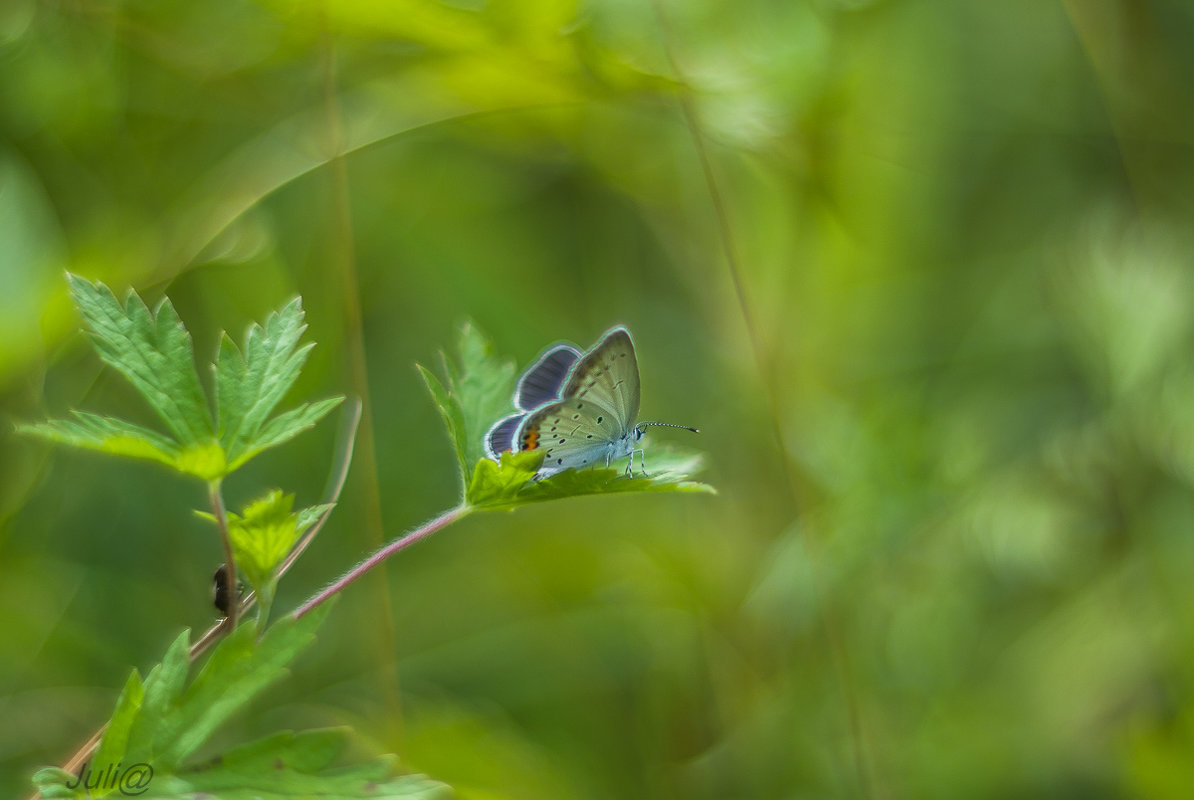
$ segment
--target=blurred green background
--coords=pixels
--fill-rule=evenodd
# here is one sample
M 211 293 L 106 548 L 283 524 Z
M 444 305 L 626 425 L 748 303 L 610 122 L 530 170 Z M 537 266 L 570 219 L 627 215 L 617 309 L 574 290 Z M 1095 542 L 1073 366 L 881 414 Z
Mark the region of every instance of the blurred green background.
M 225 745 L 288 726 L 353 725 L 363 753 L 399 752 L 404 766 L 452 783 L 462 798 L 1188 798 L 1194 790 L 1194 235 L 1194 7 L 1184 0 L 742 0 L 342 0 L 338 2 L 89 0 L 7 0 L 0 9 L 0 725 L 0 796 L 18 796 L 35 766 L 60 762 L 106 718 L 130 667 L 148 670 L 182 627 L 206 628 L 218 540 L 189 510 L 204 504 L 203 488 L 155 468 L 16 439 L 10 425 L 81 407 L 153 423 L 152 415 L 88 347 L 67 299 L 63 270 L 175 301 L 206 362 L 222 328 L 234 333 L 301 293 L 317 348 L 292 400 L 367 390 L 369 417 L 340 510 L 283 585 L 278 609 L 289 608 L 377 545 L 455 503 L 454 458 L 413 362 L 432 363 L 470 317 L 522 366 L 559 338 L 587 346 L 618 321 L 635 331 L 643 377 L 643 416 L 701 426 L 700 440 L 662 429 L 651 437 L 704 448 L 717 496 L 590 497 L 472 518 L 402 555 L 343 597 L 315 648 L 221 740 Z M 234 476 L 226 492 L 235 507 L 274 485 L 318 502 L 336 435 L 334 419 Z

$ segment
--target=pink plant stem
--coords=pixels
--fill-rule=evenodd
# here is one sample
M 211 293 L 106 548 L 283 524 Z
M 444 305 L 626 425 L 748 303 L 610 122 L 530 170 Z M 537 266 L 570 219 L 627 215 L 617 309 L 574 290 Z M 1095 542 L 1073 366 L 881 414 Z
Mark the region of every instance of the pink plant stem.
M 466 504 L 447 512 L 388 544 L 361 562 L 336 581 L 305 602 L 293 612 L 294 619 L 299 619 L 350 585 L 394 554 L 418 542 L 450 524 L 466 516 L 471 510 Z

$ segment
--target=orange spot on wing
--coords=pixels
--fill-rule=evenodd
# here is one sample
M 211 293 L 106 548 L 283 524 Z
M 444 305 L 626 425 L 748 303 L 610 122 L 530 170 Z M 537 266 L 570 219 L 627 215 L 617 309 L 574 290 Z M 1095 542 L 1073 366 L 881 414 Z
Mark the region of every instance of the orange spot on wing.
M 521 449 L 524 451 L 538 449 L 540 435 L 538 430 L 532 430 L 524 433 L 522 440 L 522 445 Z

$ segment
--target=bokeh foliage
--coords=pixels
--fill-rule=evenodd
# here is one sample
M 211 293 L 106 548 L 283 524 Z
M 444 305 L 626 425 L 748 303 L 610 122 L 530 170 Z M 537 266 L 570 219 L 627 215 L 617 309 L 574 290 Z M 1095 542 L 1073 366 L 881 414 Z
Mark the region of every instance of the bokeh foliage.
M 280 728 L 343 725 L 470 798 L 737 797 L 1008 798 L 1185 798 L 1194 743 L 1194 504 L 1191 216 L 1194 199 L 1194 14 L 1182 0 L 670 2 L 533 0 L 292 3 L 221 0 L 200 4 L 9 1 L 0 10 L 0 408 L 11 422 L 56 417 L 75 405 L 152 424 L 152 414 L 89 353 L 67 299 L 64 269 L 154 298 L 169 290 L 205 364 L 218 353 L 217 331 L 237 331 L 301 293 L 315 351 L 288 399 L 367 391 L 372 423 L 335 518 L 279 591 L 283 609 L 373 546 L 457 501 L 456 461 L 413 363 L 427 363 L 469 316 L 523 367 L 550 341 L 589 342 L 616 321 L 636 332 L 647 416 L 698 425 L 719 496 L 583 498 L 477 517 L 396 558 L 380 581 L 344 596 L 331 629 L 231 742 Z M 0 795 L 16 797 L 33 767 L 65 757 L 109 712 L 131 666 L 150 666 L 184 626 L 206 626 L 208 578 L 221 557 L 203 523 L 187 514 L 202 498 L 152 465 L 107 462 L 17 439 L 1 425 L 0 443 Z M 249 463 L 227 486 L 236 509 L 278 484 L 307 506 L 319 497 L 334 434 L 327 426 Z

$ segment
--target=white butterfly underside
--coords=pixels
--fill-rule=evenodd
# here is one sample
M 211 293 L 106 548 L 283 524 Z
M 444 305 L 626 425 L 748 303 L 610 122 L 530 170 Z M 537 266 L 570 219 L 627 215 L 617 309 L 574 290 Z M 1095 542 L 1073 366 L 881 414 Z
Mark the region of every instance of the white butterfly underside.
M 545 457 L 538 477 L 544 478 L 562 471 L 596 464 L 605 466 L 636 451 L 643 432 L 634 425 L 639 410 L 640 380 L 633 343 L 626 328 L 618 327 L 608 332 L 593 349 L 572 364 L 555 399 L 537 406 L 528 412 L 516 413 L 496 422 L 486 438 L 491 457 L 504 449 L 541 450 Z M 524 375 L 516 395 L 516 403 L 536 392 L 523 390 L 530 385 L 550 387 L 552 366 L 567 360 L 574 349 L 561 345 L 547 351 Z

